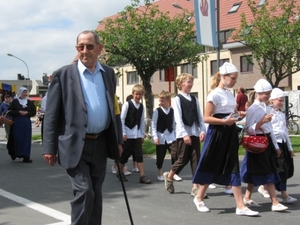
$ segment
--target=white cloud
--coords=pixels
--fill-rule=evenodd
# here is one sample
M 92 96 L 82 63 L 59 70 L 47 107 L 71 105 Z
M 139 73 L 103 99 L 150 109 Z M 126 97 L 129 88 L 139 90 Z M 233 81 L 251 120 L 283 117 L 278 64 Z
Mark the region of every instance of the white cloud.
M 27 69 L 24 63 L 12 57 L 7 56 L 8 52 L 25 61 L 28 66 L 30 79 L 41 79 L 43 73 L 52 74 L 53 71 L 64 65 L 71 63 L 76 54 L 75 46 L 77 35 L 84 30 L 94 30 L 97 26 L 99 21 L 108 16 L 116 14 L 124 9 L 124 7 L 131 4 L 131 0 L 28 0 L 24 1 L 16 0 L 11 0 L 7 1 L 0 1 L 1 14 L 0 15 L 0 80 L 11 80 L 17 79 L 17 74 L 20 73 L 27 77 Z

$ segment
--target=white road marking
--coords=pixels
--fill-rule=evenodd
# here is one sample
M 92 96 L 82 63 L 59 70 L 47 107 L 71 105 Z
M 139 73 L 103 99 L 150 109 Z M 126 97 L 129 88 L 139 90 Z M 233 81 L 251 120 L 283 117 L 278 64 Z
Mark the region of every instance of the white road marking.
M 49 225 L 68 225 L 71 223 L 71 219 L 69 215 L 63 213 L 53 209 L 37 203 L 33 202 L 29 200 L 13 194 L 6 191 L 2 189 L 0 189 L 0 195 L 6 198 L 23 205 L 39 212 L 44 214 L 48 216 L 56 219 L 61 221 L 63 221 L 58 223 L 48 224 Z

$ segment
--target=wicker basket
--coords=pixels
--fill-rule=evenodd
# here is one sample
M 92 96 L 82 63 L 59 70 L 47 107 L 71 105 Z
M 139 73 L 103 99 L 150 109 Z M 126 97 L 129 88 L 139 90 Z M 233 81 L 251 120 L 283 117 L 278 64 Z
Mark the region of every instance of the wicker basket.
M 1 116 L 0 117 L 0 122 L 1 124 L 12 125 L 14 122 L 11 120 L 7 118 L 6 117 L 8 113 L 10 110 L 8 110 L 5 115 Z

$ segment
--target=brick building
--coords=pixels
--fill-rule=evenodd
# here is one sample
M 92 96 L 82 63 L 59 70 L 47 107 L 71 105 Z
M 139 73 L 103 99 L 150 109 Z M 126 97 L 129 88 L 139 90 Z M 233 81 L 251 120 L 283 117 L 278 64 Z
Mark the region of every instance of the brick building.
M 244 87 L 247 91 L 248 94 L 250 90 L 252 90 L 255 83 L 258 79 L 263 78 L 259 68 L 251 65 L 247 62 L 244 54 L 251 55 L 251 50 L 241 44 L 230 39 L 230 32 L 232 29 L 240 27 L 240 18 L 242 12 L 246 13 L 247 18 L 251 18 L 249 7 L 247 5 L 247 0 L 227 0 L 225 1 L 220 1 L 220 64 L 226 61 L 233 63 L 237 67 L 240 72 L 239 78 L 237 83 L 232 91 L 235 94 L 237 88 L 240 86 Z M 194 83 L 193 94 L 197 96 L 202 109 L 204 109 L 207 95 L 210 89 L 210 84 L 212 76 L 218 71 L 217 62 L 217 53 L 216 49 L 210 47 L 206 47 L 206 52 L 209 56 L 207 61 L 198 64 L 196 68 L 192 68 L 190 64 L 183 63 L 175 68 L 175 76 L 183 72 L 191 73 L 195 78 Z M 130 65 L 128 65 L 121 68 L 121 74 L 124 74 L 118 80 L 117 94 L 122 102 L 124 102 L 127 95 L 131 94 L 131 90 L 133 85 L 140 82 L 140 79 L 134 68 Z M 155 2 L 152 4 L 158 5 L 161 11 L 170 11 L 170 16 L 182 13 L 185 8 L 190 11 L 194 11 L 194 1 L 184 0 L 160 0 Z M 175 95 L 177 92 L 174 82 L 169 83 L 164 81 L 164 71 L 157 71 L 153 76 L 151 81 L 153 95 L 156 96 L 163 90 L 170 90 Z M 300 90 L 300 82 L 299 73 L 298 73 L 281 81 L 279 87 L 286 91 L 293 90 Z M 257 0 L 258 8 L 267 1 L 267 0 Z M 156 108 L 158 104 L 157 98 L 155 97 L 154 108 Z M 103 25 L 99 25 L 96 30 L 104 29 Z M 268 0 L 269 4 L 275 3 L 275 0 Z M 107 18 L 113 18 L 117 15 L 113 15 Z M 181 7 L 174 7 L 175 4 L 179 5 Z M 190 20 L 194 23 L 194 17 Z

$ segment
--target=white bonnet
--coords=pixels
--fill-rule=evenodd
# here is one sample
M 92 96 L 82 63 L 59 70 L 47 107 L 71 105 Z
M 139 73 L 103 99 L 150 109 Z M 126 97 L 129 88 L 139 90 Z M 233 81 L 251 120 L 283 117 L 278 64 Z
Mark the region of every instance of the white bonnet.
M 267 80 L 263 79 L 259 79 L 254 86 L 254 90 L 259 93 L 261 92 L 265 92 L 270 91 L 272 90 L 272 86 L 271 85 Z
M 238 72 L 237 68 L 231 63 L 225 62 L 219 69 L 221 75 L 224 75 L 232 73 Z
M 26 89 L 27 92 L 27 88 L 24 87 L 20 87 L 18 91 L 17 97 L 18 96 L 19 98 Z
M 270 100 L 275 99 L 282 97 L 285 97 L 286 96 L 284 92 L 280 89 L 278 88 L 274 88 L 272 91 L 270 98 Z

